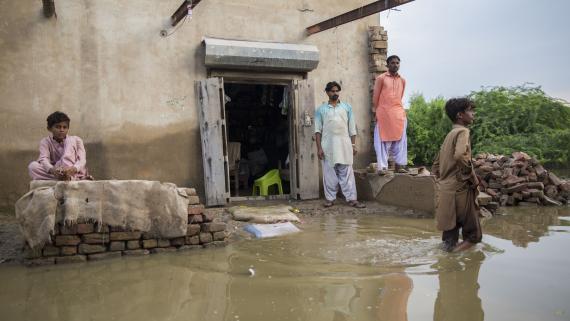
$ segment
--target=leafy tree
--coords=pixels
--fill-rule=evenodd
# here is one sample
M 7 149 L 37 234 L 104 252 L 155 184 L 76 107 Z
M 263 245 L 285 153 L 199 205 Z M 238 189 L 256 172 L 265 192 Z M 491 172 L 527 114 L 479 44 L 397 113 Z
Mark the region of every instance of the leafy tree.
M 570 107 L 567 102 L 547 96 L 539 87 L 535 87 L 523 85 L 518 87 L 492 87 L 473 92 L 468 96 L 476 102 L 476 122 L 471 128 L 473 153 L 485 152 L 508 155 L 515 151 L 524 151 L 535 157 L 540 161 L 551 165 L 566 166 L 570 165 Z M 430 164 L 437 152 L 445 136 L 451 127 L 451 123 L 447 118 L 444 111 L 445 100 L 440 97 L 428 102 L 419 94 L 411 98 L 408 120 L 409 159 L 417 164 Z
M 422 95 L 418 94 L 411 97 L 410 103 L 410 107 L 407 113 L 408 117 L 408 126 L 407 130 L 408 140 L 408 159 L 417 164 L 431 164 L 438 152 L 444 138 L 451 128 L 452 124 L 445 113 L 444 106 L 446 101 L 442 96 L 427 102 Z

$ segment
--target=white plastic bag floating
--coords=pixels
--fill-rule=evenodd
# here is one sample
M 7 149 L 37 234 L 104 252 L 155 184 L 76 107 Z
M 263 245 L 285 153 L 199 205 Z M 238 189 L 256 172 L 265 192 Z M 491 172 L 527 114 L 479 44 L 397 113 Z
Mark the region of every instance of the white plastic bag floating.
M 295 225 L 290 222 L 284 222 L 286 223 L 266 224 L 249 224 L 244 227 L 245 231 L 252 234 L 257 238 L 264 238 L 280 236 L 294 233 L 301 232 Z

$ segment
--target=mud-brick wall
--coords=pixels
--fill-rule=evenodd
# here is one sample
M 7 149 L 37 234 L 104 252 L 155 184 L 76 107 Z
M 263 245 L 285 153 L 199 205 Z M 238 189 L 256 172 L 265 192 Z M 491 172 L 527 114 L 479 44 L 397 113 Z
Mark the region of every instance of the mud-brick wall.
M 193 185 L 203 195 L 203 174 L 197 101 L 194 82 L 209 77 L 204 61 L 203 37 L 316 45 L 321 55 L 318 67 L 306 76 L 313 81 L 316 106 L 327 99 L 324 89 L 326 83 L 332 80 L 340 82 L 343 88 L 342 98 L 353 106 L 358 129 L 358 149 L 363 152 L 355 156 L 355 167 L 362 167 L 370 161 L 367 152 L 370 147 L 368 128 L 369 118 L 367 88 L 367 26 L 378 22 L 378 16 L 374 15 L 307 37 L 305 28 L 363 5 L 361 0 L 325 1 L 208 0 L 200 2 L 193 11 L 193 16 L 175 29 L 170 28 L 170 17 L 183 0 L 107 0 L 55 1 L 57 17 L 47 18 L 42 15 L 42 0 L 2 0 L 0 4 L 0 112 L 2 119 L 0 149 L 0 176 L 5 184 L 0 184 L 0 209 L 12 209 L 15 203 L 28 189 L 29 179 L 26 166 L 38 157 L 38 142 L 47 135 L 45 118 L 56 109 L 66 112 L 71 118 L 70 134 L 83 138 L 87 154 L 87 167 L 96 179 L 135 179 L 171 182 L 179 186 Z M 166 37 L 161 36 L 162 29 L 167 29 L 170 35 Z
M 210 212 L 206 212 L 197 195 L 195 189 L 187 189 L 189 193 L 188 222 L 186 236 L 167 239 L 157 238 L 143 232 L 129 230 L 119 227 L 115 227 L 104 224 L 100 225 L 92 223 L 79 223 L 71 225 L 66 225 L 62 223 L 57 223 L 52 238 L 52 244 L 46 245 L 42 248 L 35 249 L 25 248 L 26 264 L 32 266 L 92 261 L 125 256 L 138 256 L 159 253 L 222 246 L 226 245 L 227 240 L 226 225 L 220 218 Z

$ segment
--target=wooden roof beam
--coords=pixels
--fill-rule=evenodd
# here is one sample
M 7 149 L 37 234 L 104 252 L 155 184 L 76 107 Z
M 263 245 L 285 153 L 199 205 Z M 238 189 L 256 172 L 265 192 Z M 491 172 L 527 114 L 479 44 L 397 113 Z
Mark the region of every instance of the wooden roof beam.
M 201 2 L 201 0 L 185 0 L 178 8 L 171 17 L 171 23 L 172 27 L 176 26 L 188 13 L 189 9 L 192 10 L 197 4 Z
M 367 5 L 332 18 L 306 28 L 307 35 L 311 35 L 355 20 L 399 6 L 415 0 L 380 0 Z

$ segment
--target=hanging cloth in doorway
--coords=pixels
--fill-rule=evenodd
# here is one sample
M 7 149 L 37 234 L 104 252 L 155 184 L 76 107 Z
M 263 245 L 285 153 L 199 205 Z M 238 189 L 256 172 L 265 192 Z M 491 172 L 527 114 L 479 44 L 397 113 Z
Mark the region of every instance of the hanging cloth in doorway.
M 289 103 L 289 87 L 287 86 L 285 86 L 283 92 L 283 96 L 282 100 L 279 105 L 279 107 L 281 110 L 281 114 L 283 115 L 287 115 L 288 111 Z

